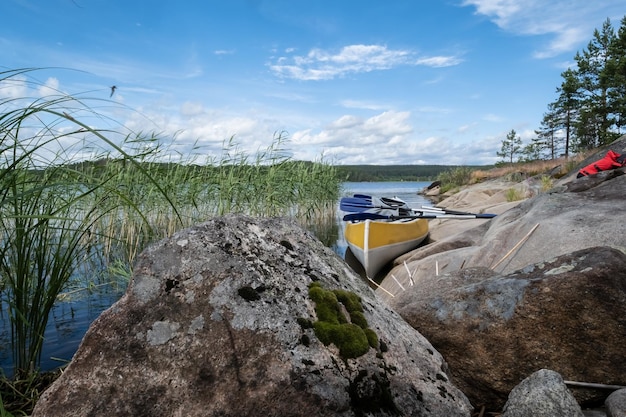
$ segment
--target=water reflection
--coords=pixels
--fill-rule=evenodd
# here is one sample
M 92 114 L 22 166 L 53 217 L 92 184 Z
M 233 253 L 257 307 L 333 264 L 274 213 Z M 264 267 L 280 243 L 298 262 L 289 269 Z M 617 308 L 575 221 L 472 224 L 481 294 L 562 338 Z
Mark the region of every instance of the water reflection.
M 58 300 L 52 310 L 46 330 L 42 354 L 41 371 L 48 371 L 59 367 L 70 361 L 90 324 L 105 310 L 118 300 L 124 293 L 126 285 L 99 285 L 94 288 L 87 288 L 76 291 L 64 299 Z M 347 196 L 356 193 L 380 196 L 396 196 L 402 198 L 412 207 L 432 204 L 428 200 L 416 193 L 431 183 L 427 182 L 413 182 L 353 183 L 343 183 L 343 195 Z M 330 216 L 320 216 L 313 225 L 308 227 L 326 246 L 331 247 L 342 259 L 346 253 L 347 245 L 343 236 L 344 226 L 342 219 L 344 213 L 339 210 L 339 201 L 335 210 Z M 6 376 L 10 376 L 12 372 L 11 343 L 11 329 L 7 306 L 3 300 L 0 306 L 0 367 Z

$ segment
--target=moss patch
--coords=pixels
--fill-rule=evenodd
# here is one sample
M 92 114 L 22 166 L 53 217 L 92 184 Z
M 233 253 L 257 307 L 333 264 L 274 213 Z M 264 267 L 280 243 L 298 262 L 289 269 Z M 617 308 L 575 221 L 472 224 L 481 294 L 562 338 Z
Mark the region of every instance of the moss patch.
M 368 328 L 368 324 L 363 313 L 363 307 L 360 297 L 354 293 L 343 290 L 330 290 L 323 288 L 320 283 L 314 282 L 309 287 L 309 296 L 315 303 L 315 309 L 318 320 L 313 323 L 315 334 L 324 345 L 333 344 L 339 348 L 340 355 L 343 359 L 356 358 L 366 353 L 371 347 L 378 348 L 378 338 L 375 332 Z

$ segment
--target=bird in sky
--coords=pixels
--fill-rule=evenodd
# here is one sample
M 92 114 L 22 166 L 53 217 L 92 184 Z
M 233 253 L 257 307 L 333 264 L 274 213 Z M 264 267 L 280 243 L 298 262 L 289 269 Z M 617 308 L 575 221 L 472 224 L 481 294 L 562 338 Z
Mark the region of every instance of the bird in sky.
M 114 84 L 113 86 L 110 87 L 111 89 L 110 97 L 112 97 L 115 92 L 117 88 Z

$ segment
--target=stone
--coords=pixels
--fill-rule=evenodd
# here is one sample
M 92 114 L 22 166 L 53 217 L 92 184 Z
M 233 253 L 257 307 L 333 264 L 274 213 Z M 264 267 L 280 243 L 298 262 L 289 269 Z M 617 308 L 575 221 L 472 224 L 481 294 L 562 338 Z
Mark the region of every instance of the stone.
M 190 228 L 147 248 L 138 258 L 128 290 L 119 301 L 102 314 L 90 327 L 69 366 L 39 400 L 31 416 L 246 416 L 470 416 L 472 408 L 466 396 L 451 382 L 446 362 L 427 340 L 392 310 L 332 251 L 292 221 L 285 219 L 258 219 L 230 214 Z M 349 332 L 332 328 L 334 337 L 324 345 L 317 336 L 321 315 L 309 292 L 313 283 L 318 296 L 330 298 L 327 308 L 337 307 L 334 317 L 342 317 Z M 344 355 L 336 345 L 355 334 L 362 342 L 363 332 L 370 347 Z
M 426 337 L 444 357 L 449 364 L 453 381 L 470 399 L 475 407 L 486 405 L 493 409 L 502 407 L 510 390 L 528 375 L 541 368 L 553 369 L 569 380 L 613 384 L 619 383 L 626 374 L 626 362 L 618 358 L 626 358 L 626 254 L 609 246 L 585 249 L 532 265 L 514 273 L 502 274 L 487 268 L 468 268 L 441 275 L 422 276 L 407 290 L 396 295 L 388 302 L 410 324 Z M 601 392 L 581 389 L 575 392 L 577 400 L 584 404 L 602 400 Z
M 605 401 L 605 405 L 607 412 L 607 417 L 626 417 L 626 389 L 622 388 L 613 392 L 609 395 Z
M 432 342 L 449 363 L 453 380 L 476 406 L 485 405 L 496 411 L 502 407 L 511 389 L 528 375 L 541 368 L 554 369 L 568 379 L 606 384 L 620 384 L 625 373 L 623 341 L 625 337 L 624 309 L 626 239 L 624 233 L 626 178 L 623 168 L 604 172 L 593 177 L 576 179 L 577 169 L 559 179 L 551 190 L 541 192 L 520 202 L 505 203 L 506 190 L 513 188 L 502 179 L 473 185 L 441 202 L 446 207 L 478 212 L 493 212 L 499 215 L 491 220 L 431 220 L 431 242 L 397 259 L 394 267 L 381 283 L 377 293 Z M 588 389 L 578 389 L 573 393 L 578 402 L 591 404 L 604 400 L 605 393 Z M 622 154 L 626 147 L 626 134 L 609 146 Z M 604 148 L 588 158 L 594 160 L 604 155 L 608 148 Z M 527 184 L 529 190 L 538 184 Z
M 556 372 L 546 369 L 542 369 L 535 372 L 525 379 L 512 390 L 504 407 L 502 417 L 553 417 L 557 416 L 580 417 L 584 417 L 582 410 L 565 384 L 561 375 Z

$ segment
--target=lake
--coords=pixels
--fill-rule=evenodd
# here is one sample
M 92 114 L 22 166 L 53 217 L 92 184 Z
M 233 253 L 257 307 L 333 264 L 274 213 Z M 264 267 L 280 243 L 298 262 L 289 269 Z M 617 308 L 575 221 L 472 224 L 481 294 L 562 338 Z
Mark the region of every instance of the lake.
M 86 290 L 71 297 L 64 301 L 58 301 L 53 308 L 46 330 L 41 363 L 41 370 L 46 371 L 54 369 L 65 364 L 70 361 L 90 324 L 104 311 L 123 295 L 125 288 L 118 286 L 109 286 L 105 285 L 90 291 Z M 345 182 L 343 186 L 343 196 L 350 196 L 356 193 L 376 196 L 399 197 L 408 203 L 412 207 L 418 208 L 423 205 L 431 205 L 430 201 L 416 193 L 431 183 L 429 182 Z M 0 367 L 6 376 L 10 376 L 12 372 L 11 345 L 11 330 L 6 305 L 2 302 L 0 310 Z M 335 251 L 343 257 L 347 248 L 343 235 L 343 223 L 342 218 L 345 213 L 339 211 L 339 200 L 337 206 L 337 225 L 339 229 L 337 241 L 332 246 Z

